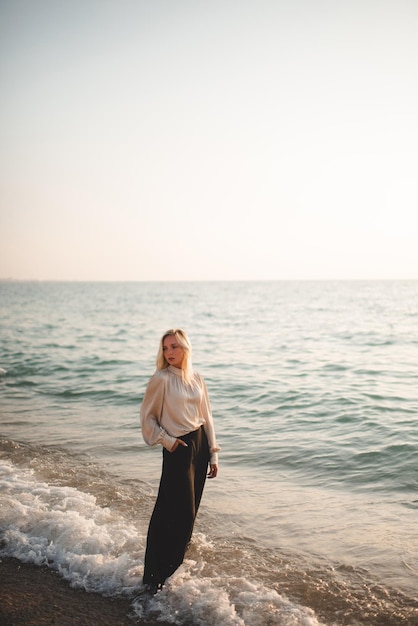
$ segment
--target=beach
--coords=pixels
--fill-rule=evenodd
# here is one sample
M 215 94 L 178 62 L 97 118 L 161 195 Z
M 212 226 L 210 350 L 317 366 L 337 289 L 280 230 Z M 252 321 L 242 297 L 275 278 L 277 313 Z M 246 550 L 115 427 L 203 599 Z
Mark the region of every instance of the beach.
M 418 572 L 416 522 L 416 482 L 417 348 L 416 318 L 418 282 L 190 284 L 125 284 L 29 283 L 0 284 L 0 311 L 4 338 L 0 351 L 0 569 L 1 624 L 93 624 L 172 623 L 184 626 L 416 626 L 418 622 Z M 220 476 L 207 482 L 187 558 L 160 593 L 146 604 L 135 600 L 141 586 L 148 524 L 158 489 L 162 451 L 144 444 L 139 425 L 139 410 L 146 385 L 153 370 L 160 330 L 179 319 L 193 338 L 195 367 L 207 382 L 220 450 Z
M 32 564 L 25 564 L 14 558 L 1 558 L 0 563 L 0 623 L 4 626 L 39 626 L 56 624 L 62 626 L 72 625 L 85 626 L 99 623 L 103 626 L 131 626 L 136 623 L 149 626 L 165 624 L 160 621 L 144 620 L 132 615 L 131 602 L 128 598 L 105 597 L 96 593 L 91 593 L 78 589 L 74 589 L 55 572 L 46 567 L 39 567 Z

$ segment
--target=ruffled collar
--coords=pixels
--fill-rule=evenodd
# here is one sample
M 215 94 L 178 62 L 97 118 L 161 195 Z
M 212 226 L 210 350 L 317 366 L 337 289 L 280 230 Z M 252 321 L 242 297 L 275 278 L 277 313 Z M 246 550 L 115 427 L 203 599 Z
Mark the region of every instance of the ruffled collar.
M 182 369 L 180 368 L 174 367 L 176 366 L 169 365 L 167 369 L 173 373 L 180 377 L 182 377 Z

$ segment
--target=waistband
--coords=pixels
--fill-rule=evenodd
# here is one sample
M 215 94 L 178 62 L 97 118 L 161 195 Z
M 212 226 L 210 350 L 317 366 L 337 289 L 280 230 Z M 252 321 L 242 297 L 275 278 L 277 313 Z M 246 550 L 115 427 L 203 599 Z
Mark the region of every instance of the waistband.
M 197 429 L 179 437 L 178 438 L 186 442 L 187 443 L 195 439 L 199 436 L 200 432 L 202 435 L 206 436 L 203 425 Z

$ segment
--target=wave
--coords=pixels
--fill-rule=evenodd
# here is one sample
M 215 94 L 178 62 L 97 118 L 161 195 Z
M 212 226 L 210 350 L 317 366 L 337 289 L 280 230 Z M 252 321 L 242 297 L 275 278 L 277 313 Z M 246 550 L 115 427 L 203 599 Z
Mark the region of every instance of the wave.
M 169 585 L 153 600 L 145 605 L 141 597 L 135 597 L 141 587 L 145 533 L 115 509 L 98 504 L 96 496 L 73 487 L 40 481 L 33 470 L 15 467 L 10 461 L 2 461 L 0 466 L 1 516 L 1 554 L 54 569 L 73 586 L 107 595 L 132 597 L 132 606 L 139 617 L 158 615 L 159 619 L 165 619 L 179 625 L 192 619 L 194 624 L 223 624 L 227 625 L 264 624 L 277 618 L 284 624 L 299 624 L 315 626 L 319 624 L 312 610 L 296 605 L 275 591 L 237 575 L 229 577 L 225 587 L 225 579 L 214 572 L 205 572 L 211 552 L 213 563 L 217 549 L 203 534 L 196 534 L 192 553 L 178 573 L 172 577 Z
M 394 623 L 407 626 L 418 613 L 418 603 L 411 598 L 378 583 L 364 569 L 329 563 L 300 554 L 264 547 L 251 537 L 223 532 L 228 526 L 220 513 L 203 511 L 185 562 L 156 597 L 146 604 L 140 592 L 146 531 L 155 493 L 146 483 L 117 479 L 86 458 L 66 453 L 62 448 L 30 445 L 3 438 L 0 442 L 0 505 L 1 554 L 54 569 L 73 586 L 111 596 L 123 596 L 131 599 L 133 611 L 140 617 L 161 619 L 178 625 L 192 623 L 198 626 L 262 626 L 266 624 L 286 626 L 312 626 L 354 623 L 377 626 Z M 390 621 L 396 615 L 398 622 Z

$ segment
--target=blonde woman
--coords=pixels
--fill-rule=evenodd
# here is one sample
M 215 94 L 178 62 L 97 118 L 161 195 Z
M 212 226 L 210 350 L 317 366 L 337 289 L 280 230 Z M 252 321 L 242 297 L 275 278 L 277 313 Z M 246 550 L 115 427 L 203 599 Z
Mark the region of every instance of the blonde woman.
M 143 582 L 147 591 L 156 593 L 181 564 L 191 537 L 206 478 L 216 478 L 218 471 L 217 444 L 206 384 L 201 376 L 193 371 L 191 357 L 191 344 L 186 332 L 180 329 L 171 329 L 162 336 L 157 357 L 156 371 L 149 381 L 143 398 L 140 415 L 143 438 L 148 445 L 160 444 L 163 448 L 163 463 L 158 495 L 149 525 L 145 557 Z

